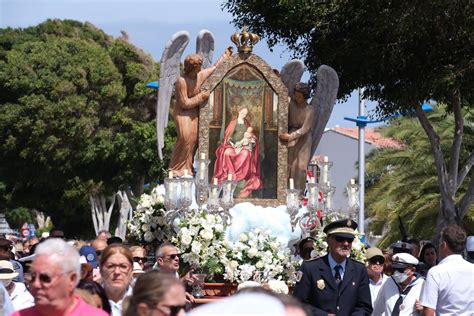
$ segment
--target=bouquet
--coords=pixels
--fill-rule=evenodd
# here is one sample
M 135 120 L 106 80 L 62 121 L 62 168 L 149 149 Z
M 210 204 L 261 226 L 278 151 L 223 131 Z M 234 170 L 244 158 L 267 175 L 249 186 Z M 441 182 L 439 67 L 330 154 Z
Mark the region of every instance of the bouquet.
M 203 210 L 192 213 L 187 213 L 183 219 L 178 223 L 179 231 L 176 236 L 172 238 L 172 243 L 178 247 L 183 254 L 182 257 L 183 262 L 196 269 L 206 270 L 209 274 L 222 274 L 224 271 L 224 265 L 225 259 L 229 250 L 229 244 L 225 237 L 225 226 L 220 215 L 209 214 Z
M 294 284 L 296 280 L 296 270 L 299 265 L 299 261 L 293 256 L 288 248 L 283 246 L 276 238 L 271 236 L 268 230 L 264 231 L 257 228 L 250 232 L 240 234 L 240 240 L 232 244 L 227 258 L 225 258 L 225 267 L 224 278 L 232 282 L 236 282 L 240 283 L 248 281 L 256 281 L 260 283 L 267 283 L 271 280 L 284 280 L 290 284 Z
M 164 204 L 163 206 L 165 190 L 163 184 L 153 189 L 149 195 L 145 193 L 141 195 L 137 206 L 132 218 L 128 221 L 127 226 L 129 232 L 129 236 L 139 241 L 143 241 L 146 243 L 161 243 L 171 239 L 171 237 L 174 233 L 173 229 L 165 222 L 164 213 L 165 215 Z

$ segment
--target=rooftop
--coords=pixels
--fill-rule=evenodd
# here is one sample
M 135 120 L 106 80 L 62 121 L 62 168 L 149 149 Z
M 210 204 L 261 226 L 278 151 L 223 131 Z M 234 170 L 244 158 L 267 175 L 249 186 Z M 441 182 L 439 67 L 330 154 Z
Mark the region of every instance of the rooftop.
M 385 137 L 375 129 L 365 127 L 365 142 L 366 142 L 378 148 L 388 148 L 401 149 L 403 146 L 403 144 L 393 139 Z M 336 127 L 332 128 L 328 128 L 325 132 L 332 131 L 345 136 L 358 140 L 358 128 L 351 128 Z

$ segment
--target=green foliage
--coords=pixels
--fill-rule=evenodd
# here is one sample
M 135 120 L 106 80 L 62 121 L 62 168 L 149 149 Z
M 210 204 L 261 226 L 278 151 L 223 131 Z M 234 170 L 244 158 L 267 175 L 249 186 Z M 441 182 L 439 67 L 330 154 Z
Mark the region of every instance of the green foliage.
M 366 87 L 366 95 L 380 103 L 379 110 L 381 114 L 393 113 L 403 109 L 409 109 L 415 104 L 431 99 L 450 104 L 452 100 L 452 91 L 459 88 L 463 104 L 473 104 L 473 94 L 472 85 L 474 64 L 472 60 L 473 44 L 472 38 L 473 6 L 470 0 L 446 1 L 441 0 L 429 1 L 354 1 L 348 0 L 314 1 L 233 0 L 229 0 L 222 6 L 234 15 L 234 23 L 240 27 L 246 25 L 254 32 L 265 38 L 270 47 L 282 42 L 298 57 L 304 58 L 308 70 L 314 75 L 319 65 L 326 64 L 335 68 L 341 78 L 339 96 L 344 97 L 349 95 L 355 88 Z
M 398 228 L 398 215 L 401 216 L 407 228 L 408 235 L 413 238 L 430 240 L 434 236 L 440 196 L 436 170 L 429 143 L 418 121 L 412 118 L 402 118 L 394 121 L 388 126 L 381 129 L 385 137 L 393 138 L 404 144 L 403 149 L 382 149 L 374 150 L 367 159 L 366 169 L 368 178 L 366 194 L 366 211 L 371 219 L 370 230 L 378 234 L 387 231 L 380 245 L 384 247 L 401 238 L 400 232 Z M 446 106 L 440 106 L 429 116 L 441 138 L 443 151 L 448 154 L 450 149 L 449 145 L 453 137 L 454 117 L 446 112 Z M 466 137 L 461 153 L 461 161 L 465 160 L 474 148 L 474 111 L 466 109 L 464 115 L 466 123 Z M 474 219 L 474 206 L 466 215 L 466 221 Z M 465 193 L 468 184 L 464 183 L 458 192 L 460 196 Z
M 146 87 L 146 83 L 157 78 L 159 69 L 151 57 L 125 40 L 112 38 L 91 24 L 68 20 L 49 20 L 39 25 L 24 29 L 0 29 L 0 139 L 5 140 L 0 143 L 0 179 L 5 185 L 3 197 L 4 207 L 11 209 L 17 207 L 36 208 L 52 216 L 55 226 L 69 225 L 72 233 L 80 235 L 85 224 L 92 228 L 87 196 L 92 193 L 108 195 L 131 185 L 140 192 L 143 188 L 134 184 L 157 180 L 167 161 L 160 162 L 156 156 L 155 107 L 157 93 Z M 173 143 L 173 136 L 168 132 L 168 140 Z

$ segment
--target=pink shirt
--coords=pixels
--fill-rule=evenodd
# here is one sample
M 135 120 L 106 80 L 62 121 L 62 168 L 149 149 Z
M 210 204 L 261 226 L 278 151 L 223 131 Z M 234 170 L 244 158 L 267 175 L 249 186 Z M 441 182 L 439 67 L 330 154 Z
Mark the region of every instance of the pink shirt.
M 81 316 L 85 315 L 90 316 L 106 316 L 110 315 L 103 310 L 92 306 L 88 304 L 80 298 L 76 296 L 77 302 L 76 306 L 65 316 Z M 11 316 L 37 316 L 41 315 L 35 306 L 33 306 L 28 308 L 17 311 L 11 314 Z

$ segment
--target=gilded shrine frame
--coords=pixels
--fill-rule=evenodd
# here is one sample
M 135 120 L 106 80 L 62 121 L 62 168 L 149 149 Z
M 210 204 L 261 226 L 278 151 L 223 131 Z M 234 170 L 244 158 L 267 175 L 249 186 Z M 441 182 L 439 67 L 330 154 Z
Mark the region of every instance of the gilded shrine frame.
M 260 57 L 251 53 L 236 53 L 218 66 L 211 75 L 203 84 L 201 90 L 212 91 L 209 100 L 200 110 L 199 119 L 199 144 L 198 155 L 204 154 L 211 162 L 209 166 L 209 178 L 211 182 L 214 176 L 214 166 L 218 160 L 217 156 L 222 157 L 216 150 L 224 147 L 223 143 L 228 131 L 232 130 L 232 135 L 241 134 L 233 133 L 238 111 L 247 108 L 246 125 L 240 128 L 252 127 L 245 135 L 252 135 L 255 144 L 249 149 L 253 159 L 257 159 L 260 163 L 260 187 L 252 190 L 248 197 L 243 197 L 249 184 L 254 180 L 243 180 L 237 185 L 235 203 L 250 202 L 256 205 L 271 206 L 286 205 L 287 173 L 287 147 L 277 137 L 288 130 L 288 112 L 289 100 L 287 88 L 280 78 L 268 64 Z M 219 158 L 218 167 L 225 160 Z M 254 166 L 259 164 L 252 161 Z

